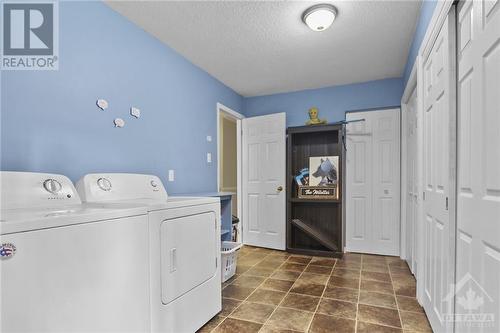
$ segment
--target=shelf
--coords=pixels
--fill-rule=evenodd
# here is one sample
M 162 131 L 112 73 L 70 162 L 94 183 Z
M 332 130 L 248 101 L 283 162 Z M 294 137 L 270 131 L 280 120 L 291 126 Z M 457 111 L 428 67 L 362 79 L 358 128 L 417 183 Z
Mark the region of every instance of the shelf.
M 336 252 L 328 251 L 316 250 L 308 249 L 297 247 L 287 247 L 287 252 L 294 254 L 305 255 L 316 256 L 320 256 L 336 258 L 342 258 L 343 254 L 342 252 Z
M 319 242 L 320 244 L 333 251 L 338 251 L 338 248 L 336 244 L 325 236 L 322 232 L 316 229 L 314 229 L 316 228 L 305 221 L 298 219 L 292 219 L 291 221 L 292 225 L 296 226 L 297 227 L 303 231 L 309 236 Z
M 231 232 L 231 230 L 223 229 L 221 229 L 221 235 L 224 235 Z
M 288 200 L 291 202 L 298 203 L 321 203 L 341 203 L 341 200 L 335 199 L 314 199 L 296 198 L 292 198 Z

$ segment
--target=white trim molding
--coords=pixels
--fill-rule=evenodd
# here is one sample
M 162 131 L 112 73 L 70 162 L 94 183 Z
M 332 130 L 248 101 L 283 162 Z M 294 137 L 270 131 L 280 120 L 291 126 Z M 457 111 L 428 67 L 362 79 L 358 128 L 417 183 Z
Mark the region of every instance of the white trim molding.
M 220 183 L 221 179 L 220 136 L 221 135 L 220 122 L 220 117 L 225 116 L 236 120 L 237 142 L 237 186 L 236 191 L 238 216 L 240 220 L 238 233 L 239 237 L 237 241 L 241 242 L 242 232 L 241 228 L 243 223 L 242 216 L 243 216 L 242 211 L 242 156 L 242 120 L 245 116 L 220 103 L 216 103 L 217 141 L 217 191 L 221 191 Z

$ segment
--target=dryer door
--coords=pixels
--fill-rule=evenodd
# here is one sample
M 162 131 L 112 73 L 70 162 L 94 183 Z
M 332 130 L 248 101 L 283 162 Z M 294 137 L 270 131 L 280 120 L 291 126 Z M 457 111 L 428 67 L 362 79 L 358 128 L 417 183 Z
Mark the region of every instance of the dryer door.
M 164 220 L 161 224 L 160 228 L 161 244 L 161 265 L 162 303 L 167 304 L 193 289 L 202 284 L 216 275 L 217 263 L 217 249 L 220 245 L 220 241 L 217 236 L 217 221 L 214 212 L 207 212 L 205 213 Z

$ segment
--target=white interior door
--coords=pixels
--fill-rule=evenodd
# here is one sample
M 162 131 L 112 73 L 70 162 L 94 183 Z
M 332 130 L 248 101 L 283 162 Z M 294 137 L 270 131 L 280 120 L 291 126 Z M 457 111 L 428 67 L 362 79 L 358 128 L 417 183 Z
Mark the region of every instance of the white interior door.
M 402 200 L 406 200 L 406 233 L 405 237 L 406 245 L 406 260 L 413 274 L 416 274 L 416 264 L 417 228 L 417 224 L 419 204 L 418 199 L 419 195 L 418 162 L 418 142 L 417 125 L 418 121 L 417 102 L 417 89 L 415 88 L 409 99 L 406 110 L 406 180 L 406 193 Z
M 500 2 L 488 1 L 467 1 L 461 4 L 458 14 L 458 141 L 457 214 L 456 303 L 455 310 L 457 314 L 493 314 L 493 321 L 490 327 L 468 327 L 463 323 L 456 323 L 456 332 L 500 332 L 500 326 L 500 96 Z M 474 299 L 481 300 L 476 308 L 459 300 L 470 290 L 475 293 Z
M 451 135 L 454 126 L 455 74 L 453 59 L 454 55 L 454 10 L 452 10 L 445 21 L 428 56 L 424 59 L 423 74 L 424 91 L 423 96 L 423 110 L 424 168 L 423 172 L 424 188 L 423 216 L 424 230 L 423 239 L 424 257 L 422 266 L 424 270 L 423 293 L 423 304 L 432 327 L 437 332 L 450 331 L 454 328 L 445 321 L 446 315 L 453 314 L 453 306 L 444 299 L 452 290 L 452 284 L 454 280 L 454 230 L 453 221 L 450 217 L 451 207 L 450 195 L 453 191 L 454 182 L 453 177 L 455 160 L 454 151 L 452 147 L 453 139 Z
M 281 250 L 285 250 L 286 224 L 286 198 L 285 194 L 286 154 L 286 113 L 280 113 L 269 115 L 242 119 L 243 132 L 243 240 L 245 244 Z
M 347 150 L 346 219 L 346 251 L 391 255 L 399 255 L 400 233 L 400 109 L 387 109 L 374 111 L 346 113 L 346 120 L 366 119 L 364 121 L 347 124 Z

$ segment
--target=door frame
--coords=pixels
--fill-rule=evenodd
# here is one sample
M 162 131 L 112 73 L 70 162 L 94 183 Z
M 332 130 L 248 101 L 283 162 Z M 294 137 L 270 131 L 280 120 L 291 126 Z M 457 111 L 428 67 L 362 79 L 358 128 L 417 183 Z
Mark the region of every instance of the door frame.
M 406 200 L 403 200 L 403 192 L 406 196 L 408 189 L 406 179 L 408 177 L 406 168 L 407 162 L 407 150 L 402 148 L 407 145 L 407 115 L 408 105 L 413 93 L 417 94 L 417 147 L 417 154 L 418 168 L 417 172 L 418 204 L 418 209 L 417 218 L 415 222 L 418 229 L 421 221 L 422 183 L 422 158 L 423 136 L 421 132 L 423 127 L 421 121 L 423 112 L 420 96 L 418 75 L 419 66 L 419 62 L 415 61 L 401 99 L 401 185 L 401 204 L 400 211 L 401 229 L 400 258 L 406 260 L 408 256 L 406 252 L 407 245 L 406 242 L 407 224 L 406 217 L 407 209 Z M 412 257 L 413 263 L 418 263 L 418 256 L 419 240 L 418 235 L 421 235 L 420 230 L 417 230 L 417 239 L 415 240 L 416 250 Z M 413 274 L 416 267 L 409 267 Z
M 221 175 L 221 162 L 220 141 L 221 132 L 220 125 L 220 119 L 223 115 L 236 121 L 237 153 L 237 188 L 236 192 L 237 198 L 237 204 L 238 216 L 240 220 L 238 227 L 238 242 L 242 242 L 243 238 L 242 231 L 243 219 L 242 208 L 242 174 L 242 120 L 245 116 L 218 102 L 216 106 L 217 140 L 217 191 L 220 191 Z

